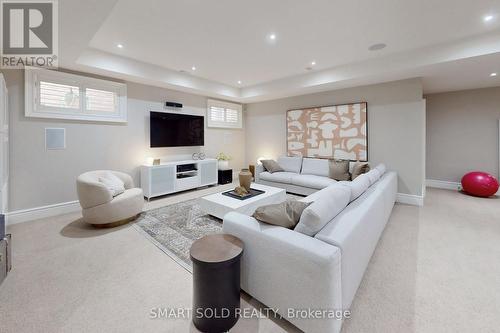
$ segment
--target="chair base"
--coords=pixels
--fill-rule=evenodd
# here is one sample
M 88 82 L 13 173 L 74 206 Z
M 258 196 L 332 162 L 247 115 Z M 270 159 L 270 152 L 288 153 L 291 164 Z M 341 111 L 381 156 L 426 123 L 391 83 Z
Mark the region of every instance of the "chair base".
M 112 228 L 127 224 L 128 223 L 135 220 L 140 214 L 135 215 L 135 216 L 121 220 L 109 223 L 101 224 L 90 224 L 94 227 L 99 229 L 106 228 Z

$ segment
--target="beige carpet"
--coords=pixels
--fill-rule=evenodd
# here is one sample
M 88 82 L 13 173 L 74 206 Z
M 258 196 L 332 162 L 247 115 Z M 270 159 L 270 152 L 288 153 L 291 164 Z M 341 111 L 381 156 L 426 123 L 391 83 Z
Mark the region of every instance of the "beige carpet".
M 133 228 L 126 226 L 110 230 L 97 230 L 87 227 L 79 221 L 79 213 L 63 216 L 15 225 L 9 228 L 14 238 L 14 270 L 0 288 L 0 332 L 196 332 L 189 320 L 149 319 L 150 309 L 158 307 L 191 307 L 191 275 L 148 241 Z M 428 189 L 425 207 L 421 208 L 397 204 L 363 280 L 352 307 L 353 317 L 344 324 L 343 333 L 362 332 L 500 332 L 500 318 L 497 313 L 500 306 L 500 200 L 475 198 L 449 191 Z M 291 332 L 297 331 L 286 322 L 266 319 L 239 320 L 233 332 Z M 149 204 L 151 208 L 205 194 L 216 189 L 209 189 L 155 201 Z M 260 305 L 246 296 L 242 303 L 246 308 Z

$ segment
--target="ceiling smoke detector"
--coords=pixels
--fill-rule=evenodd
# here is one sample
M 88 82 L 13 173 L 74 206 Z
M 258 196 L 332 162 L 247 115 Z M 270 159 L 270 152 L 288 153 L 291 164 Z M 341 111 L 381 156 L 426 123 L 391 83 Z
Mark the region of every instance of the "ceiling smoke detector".
M 376 51 L 381 50 L 387 47 L 388 46 L 384 43 L 379 43 L 371 45 L 368 49 L 371 51 Z

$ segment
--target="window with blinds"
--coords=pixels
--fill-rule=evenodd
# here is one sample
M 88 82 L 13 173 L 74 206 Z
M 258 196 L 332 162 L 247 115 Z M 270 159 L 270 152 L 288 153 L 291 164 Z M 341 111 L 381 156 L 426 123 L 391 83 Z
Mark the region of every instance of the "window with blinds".
M 232 128 L 242 128 L 242 106 L 239 104 L 231 103 L 209 99 L 207 107 L 207 127 Z
M 60 84 L 49 82 L 43 81 L 39 81 L 39 87 L 40 105 L 46 107 L 70 109 L 80 109 L 80 102 L 79 87 L 70 85 Z
M 98 112 L 111 113 L 115 112 L 116 102 L 116 94 L 111 91 L 100 90 L 87 88 L 85 89 L 86 101 L 86 112 Z
M 70 119 L 95 121 L 118 122 L 127 122 L 126 102 L 127 104 L 126 85 L 124 84 L 77 75 L 39 68 L 29 67 L 25 71 L 26 88 L 25 95 L 26 110 L 24 115 L 31 117 Z

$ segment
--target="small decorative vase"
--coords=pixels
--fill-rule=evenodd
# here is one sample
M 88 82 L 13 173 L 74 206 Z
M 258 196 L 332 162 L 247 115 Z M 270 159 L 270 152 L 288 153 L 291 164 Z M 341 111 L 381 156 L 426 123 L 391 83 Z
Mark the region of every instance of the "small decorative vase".
M 245 188 L 248 191 L 250 191 L 250 187 L 252 179 L 252 175 L 250 171 L 247 169 L 242 169 L 239 174 L 239 180 L 240 186 Z
M 218 169 L 221 170 L 228 170 L 229 168 L 229 161 L 227 160 L 219 160 L 218 163 Z

